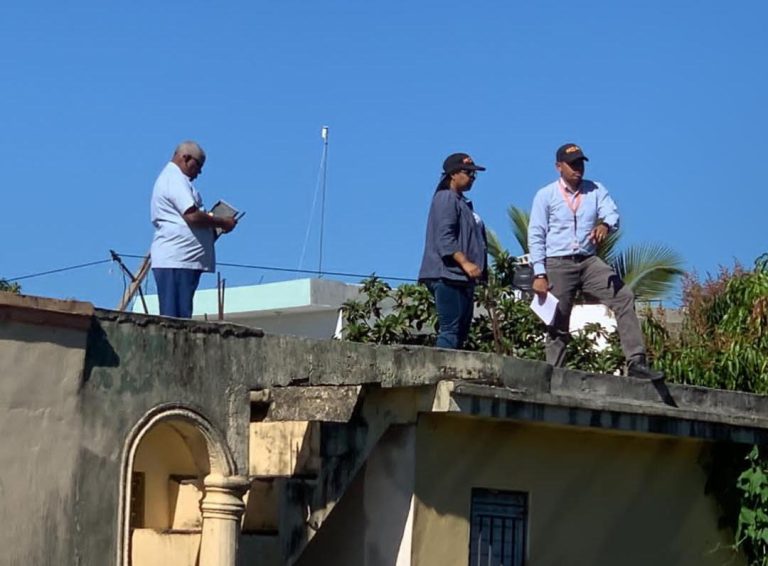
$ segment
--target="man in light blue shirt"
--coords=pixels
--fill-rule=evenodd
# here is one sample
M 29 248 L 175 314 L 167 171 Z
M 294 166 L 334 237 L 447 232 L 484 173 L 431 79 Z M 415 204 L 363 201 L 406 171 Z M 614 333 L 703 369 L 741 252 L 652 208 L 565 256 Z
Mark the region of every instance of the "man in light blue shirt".
M 623 351 L 628 363 L 629 376 L 654 380 L 663 379 L 664 375 L 651 369 L 647 364 L 643 336 L 634 308 L 634 295 L 611 268 L 596 256 L 597 245 L 619 226 L 619 217 L 617 207 L 605 188 L 601 184 L 583 178 L 587 158 L 577 144 L 567 143 L 556 151 L 556 168 L 561 176 L 556 181 L 539 190 L 534 198 L 528 229 L 529 251 L 534 270 L 533 290 L 543 299 L 549 290 L 559 301 L 554 320 L 548 330 L 546 349 L 547 362 L 557 366 L 564 365 L 567 344 L 570 340 L 569 324 L 574 295 L 580 290 L 587 296 L 598 300 L 614 312 Z
M 177 147 L 170 162 L 166 165 L 155 182 L 151 203 L 151 218 L 155 231 L 150 251 L 152 268 L 157 285 L 160 315 L 187 318 L 192 316 L 193 297 L 202 272 L 212 272 L 215 268 L 215 255 L 214 250 L 215 228 L 221 228 L 223 232 L 230 232 L 237 224 L 234 218 L 215 217 L 205 211 L 202 200 L 192 183 L 202 171 L 206 159 L 205 152 L 195 141 L 185 141 Z

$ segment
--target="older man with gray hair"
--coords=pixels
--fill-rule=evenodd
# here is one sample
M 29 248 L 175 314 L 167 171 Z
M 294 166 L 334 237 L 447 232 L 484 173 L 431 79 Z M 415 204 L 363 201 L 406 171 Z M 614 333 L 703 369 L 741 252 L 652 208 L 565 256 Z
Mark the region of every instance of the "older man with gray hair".
M 193 298 L 202 272 L 212 272 L 215 268 L 214 233 L 218 227 L 224 232 L 230 232 L 236 225 L 236 219 L 213 216 L 204 209 L 202 199 L 192 183 L 201 174 L 206 158 L 204 150 L 195 141 L 185 141 L 178 145 L 170 161 L 163 169 L 155 182 L 151 202 L 151 220 L 155 230 L 150 253 L 153 272 L 157 286 L 160 315 L 187 318 L 192 316 Z

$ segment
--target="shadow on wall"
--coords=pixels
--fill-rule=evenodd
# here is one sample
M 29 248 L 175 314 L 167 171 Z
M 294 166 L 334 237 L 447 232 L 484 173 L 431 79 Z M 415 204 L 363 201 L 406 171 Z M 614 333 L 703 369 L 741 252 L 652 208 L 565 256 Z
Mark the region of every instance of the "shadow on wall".
M 89 330 L 88 337 L 83 378 L 80 388 L 81 390 L 90 379 L 94 369 L 100 367 L 107 367 L 111 368 L 118 367 L 120 363 L 120 358 L 112 346 L 104 330 L 101 326 L 98 320 L 94 319 Z

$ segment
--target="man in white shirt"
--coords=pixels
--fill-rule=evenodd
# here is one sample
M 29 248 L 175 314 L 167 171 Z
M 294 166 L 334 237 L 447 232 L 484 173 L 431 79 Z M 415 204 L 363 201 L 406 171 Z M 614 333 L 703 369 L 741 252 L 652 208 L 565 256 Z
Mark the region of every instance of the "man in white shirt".
M 151 218 L 155 231 L 150 253 L 153 273 L 156 281 L 161 315 L 182 318 L 192 317 L 193 297 L 198 285 L 201 273 L 215 271 L 214 239 L 216 227 L 226 233 L 235 228 L 236 220 L 232 218 L 215 217 L 205 211 L 201 198 L 191 182 L 202 172 L 206 157 L 204 150 L 195 142 L 186 140 L 177 147 L 170 162 L 165 166 L 155 182 L 151 202 Z

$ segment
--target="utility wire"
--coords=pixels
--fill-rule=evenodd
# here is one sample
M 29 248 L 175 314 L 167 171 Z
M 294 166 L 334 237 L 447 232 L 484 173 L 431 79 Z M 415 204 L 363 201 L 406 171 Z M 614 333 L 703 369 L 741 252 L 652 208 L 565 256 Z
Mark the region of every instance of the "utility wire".
M 9 282 L 15 282 L 47 275 L 78 269 L 112 262 L 112 259 L 106 259 L 87 263 L 75 265 L 32 274 L 15 277 L 6 279 Z
M 367 278 L 375 274 L 362 274 L 339 272 L 325 271 L 319 272 L 316 270 L 302 270 L 286 268 L 273 267 L 231 263 L 217 262 L 218 265 L 230 267 L 267 270 L 270 271 L 303 273 L 307 274 L 328 275 L 344 277 Z M 382 276 L 376 276 L 380 279 L 407 282 L 415 282 L 415 279 L 409 278 Z
M 217 261 L 217 265 L 221 266 L 230 267 L 252 269 L 256 269 L 268 271 L 301 273 L 306 274 L 318 274 L 317 270 L 311 270 L 290 268 L 234 263 L 229 263 Z M 323 271 L 322 274 L 344 277 L 366 278 L 371 276 L 371 273 L 366 274 L 339 272 Z M 408 282 L 416 282 L 416 279 L 410 278 L 384 276 L 376 275 L 379 279 Z M 118 254 L 123 257 L 138 259 L 143 259 L 145 256 L 130 254 Z
M 83 268 L 108 263 L 113 261 L 111 258 L 102 260 L 65 267 L 6 279 L 9 282 L 14 282 Z M 228 267 L 291 273 L 314 274 L 318 274 L 318 270 L 312 270 L 266 266 L 235 263 L 217 262 L 218 265 Z M 365 274 L 341 272 L 323 271 L 322 274 L 341 277 L 346 277 L 363 279 L 375 275 L 380 279 L 385 280 L 405 282 L 417 282 L 412 278 L 381 276 L 374 274 Z M 122 257 L 137 259 L 143 259 L 146 255 L 126 254 L 117 254 Z

